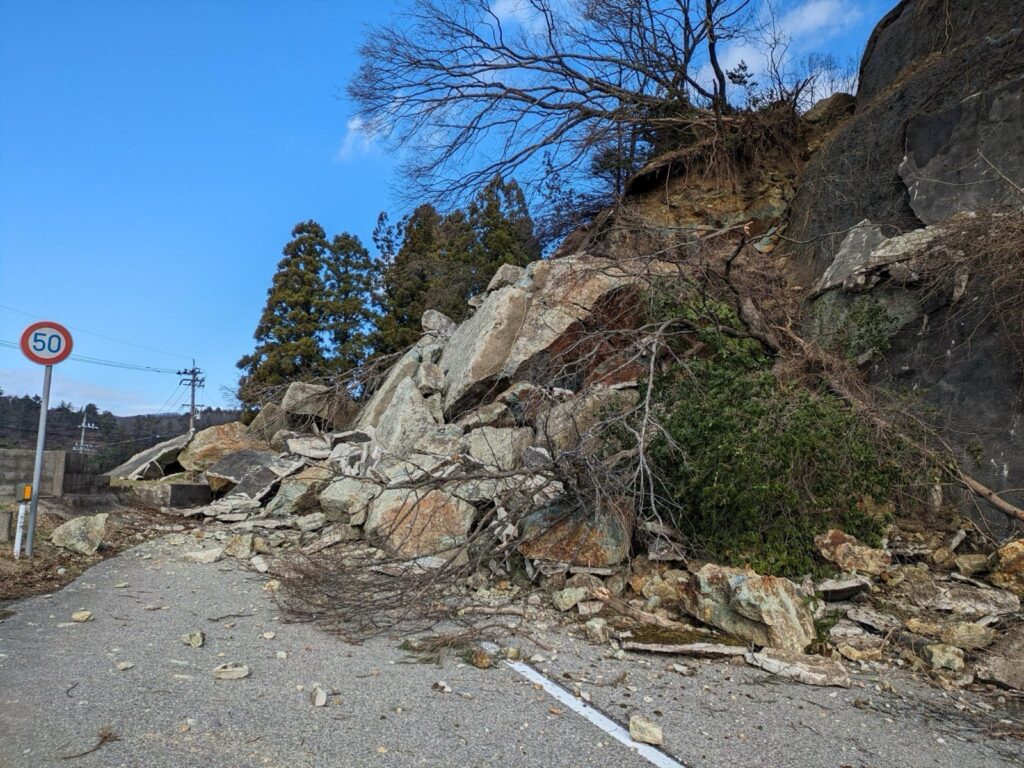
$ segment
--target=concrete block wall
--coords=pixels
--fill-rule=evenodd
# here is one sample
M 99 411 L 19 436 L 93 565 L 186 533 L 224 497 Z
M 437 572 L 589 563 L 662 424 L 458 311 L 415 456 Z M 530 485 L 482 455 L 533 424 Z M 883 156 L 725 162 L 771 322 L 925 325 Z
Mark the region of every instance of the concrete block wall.
M 41 497 L 59 497 L 67 493 L 90 493 L 104 488 L 105 484 L 99 476 L 87 471 L 86 455 L 61 451 L 45 451 L 44 456 L 42 478 L 38 492 Z M 31 483 L 35 452 L 29 449 L 0 449 L 0 500 L 16 500 L 22 484 Z

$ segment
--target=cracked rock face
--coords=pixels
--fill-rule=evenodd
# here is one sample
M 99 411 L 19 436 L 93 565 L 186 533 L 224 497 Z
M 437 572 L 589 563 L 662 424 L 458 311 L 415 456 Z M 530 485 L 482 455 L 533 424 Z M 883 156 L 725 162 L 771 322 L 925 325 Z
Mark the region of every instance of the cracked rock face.
M 908 123 L 906 130 L 906 155 L 899 168 L 899 173 L 909 193 L 910 207 L 924 224 L 935 224 L 958 213 L 1014 203 L 1019 200 L 1019 193 L 1011 180 L 1024 177 L 1024 78 L 1017 78 L 990 90 L 975 94 L 944 110 L 916 116 Z

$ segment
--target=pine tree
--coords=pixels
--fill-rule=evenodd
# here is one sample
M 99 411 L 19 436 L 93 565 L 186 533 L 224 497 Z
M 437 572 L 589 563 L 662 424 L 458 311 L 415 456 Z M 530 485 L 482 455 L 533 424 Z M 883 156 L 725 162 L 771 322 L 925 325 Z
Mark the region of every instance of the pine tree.
M 324 375 L 329 368 L 322 325 L 325 289 L 322 272 L 329 246 L 324 229 L 313 220 L 298 224 L 292 231 L 292 239 L 283 250 L 284 257 L 279 263 L 267 296 L 267 301 L 254 335 L 256 346 L 254 352 L 241 358 L 236 365 L 245 372 L 239 383 L 239 400 L 246 404 L 259 402 L 261 389 L 294 380 Z
M 373 236 L 383 265 L 379 289 L 381 310 L 373 337 L 373 349 L 376 354 L 391 353 L 407 348 L 419 338 L 421 316 L 426 309 L 437 309 L 458 322 L 468 315 L 467 299 L 484 291 L 497 269 L 504 264 L 524 265 L 540 257 L 541 251 L 522 191 L 514 180 L 506 183 L 500 176 L 496 176 L 463 210 L 456 210 L 443 217 L 431 204 L 422 205 L 396 225 L 391 225 L 382 213 Z
M 361 364 L 367 356 L 369 340 L 368 336 L 375 316 L 372 308 L 375 265 L 367 250 L 356 236 L 345 232 L 332 238 L 324 265 L 324 290 L 322 327 L 329 335 L 331 347 L 330 352 L 331 366 L 335 372 L 349 371 Z
M 467 217 L 475 233 L 477 251 L 474 261 L 478 263 L 476 279 L 472 287 L 474 292 L 482 291 L 498 268 L 505 264 L 523 266 L 541 257 L 541 250 L 522 190 L 513 179 L 506 183 L 500 175 L 496 175 L 476 196 L 467 209 Z
M 381 253 L 383 263 L 379 302 L 381 306 L 381 312 L 373 338 L 374 353 L 387 354 L 402 350 L 416 342 L 419 336 L 421 315 L 428 307 L 426 298 L 431 286 L 431 278 L 440 264 L 440 229 L 442 217 L 432 205 L 425 204 L 418 207 L 398 224 L 395 232 L 388 238 L 385 234 L 383 242 L 393 250 L 393 254 Z

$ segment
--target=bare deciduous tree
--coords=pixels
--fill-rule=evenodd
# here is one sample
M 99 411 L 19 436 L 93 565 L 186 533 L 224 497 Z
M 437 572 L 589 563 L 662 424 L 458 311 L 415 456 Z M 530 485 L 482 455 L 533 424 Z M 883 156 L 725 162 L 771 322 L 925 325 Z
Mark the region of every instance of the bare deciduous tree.
M 720 60 L 720 45 L 747 33 L 758 23 L 749 0 L 508 0 L 499 4 L 481 0 L 414 0 L 390 23 L 371 30 L 360 51 L 363 63 L 348 88 L 368 133 L 389 138 L 396 146 L 415 146 L 408 174 L 420 184 L 412 193 L 445 194 L 464 192 L 499 173 L 508 176 L 545 151 L 551 153 L 556 169 L 575 167 L 598 147 L 620 142 L 623 129 L 650 142 L 661 131 L 681 132 L 720 121 L 727 110 L 727 74 Z

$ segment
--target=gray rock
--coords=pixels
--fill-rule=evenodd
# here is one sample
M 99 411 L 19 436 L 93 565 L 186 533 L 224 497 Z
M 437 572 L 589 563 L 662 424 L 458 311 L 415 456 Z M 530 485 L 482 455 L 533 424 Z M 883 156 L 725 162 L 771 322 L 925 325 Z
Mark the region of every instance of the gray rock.
M 588 452 L 598 445 L 599 434 L 593 430 L 609 415 L 625 412 L 636 404 L 638 395 L 635 389 L 618 390 L 601 386 L 553 405 L 539 415 L 536 421 L 538 443 L 548 448 L 556 456 L 564 452 Z
M 155 479 L 163 475 L 163 467 L 174 463 L 191 438 L 192 433 L 187 433 L 158 444 L 135 455 L 122 464 L 106 473 L 111 479 Z
M 422 362 L 417 370 L 414 380 L 417 387 L 424 396 L 428 396 L 434 393 L 441 392 L 444 388 L 444 373 L 438 365 L 428 362 Z
M 588 567 L 600 567 L 618 565 L 628 556 L 635 519 L 630 496 L 604 498 L 601 506 L 589 510 L 569 509 L 556 503 L 537 509 L 524 518 L 521 524 L 522 543 L 517 547 L 520 553 L 531 559 Z
M 868 578 L 856 576 L 822 580 L 815 585 L 815 591 L 827 602 L 839 602 L 847 600 L 869 588 L 871 583 Z
M 400 456 L 404 454 L 421 439 L 436 430 L 437 424 L 427 404 L 411 378 L 405 378 L 397 386 L 392 399 L 387 410 L 381 417 L 376 426 L 376 443 L 385 454 Z
M 218 425 L 196 432 L 188 444 L 180 453 L 177 460 L 184 470 L 198 472 L 204 470 L 229 454 L 241 450 L 265 447 L 251 437 L 248 428 L 240 422 L 232 422 Z
M 515 469 L 520 465 L 524 451 L 529 448 L 533 440 L 533 430 L 528 427 L 522 428 L 499 428 L 487 426 L 469 432 L 465 438 L 468 453 L 487 467 L 506 471 Z
M 327 525 L 328 521 L 326 515 L 322 512 L 315 512 L 311 514 L 299 517 L 296 522 L 296 527 L 303 532 L 309 532 L 321 529 Z
M 654 745 L 661 745 L 663 742 L 663 734 L 661 728 L 653 722 L 639 715 L 634 714 L 630 716 L 629 723 L 629 730 L 630 736 L 634 741 Z
M 399 386 L 402 382 L 414 376 L 420 364 L 420 352 L 415 348 L 405 353 L 392 368 L 361 411 L 356 423 L 356 428 L 376 427 L 382 416 L 386 413 Z
M 584 587 L 575 587 L 560 590 L 551 594 L 552 601 L 556 609 L 563 612 L 569 611 L 581 601 L 586 600 L 588 593 L 588 589 Z
M 592 618 L 585 623 L 585 631 L 588 638 L 591 642 L 602 644 L 607 643 L 610 638 L 610 630 L 606 619 L 600 618 Z
M 1018 78 L 981 93 L 977 93 L 944 110 L 916 115 L 906 125 L 906 155 L 898 170 L 909 192 L 911 208 L 924 224 L 935 224 L 958 213 L 1014 203 L 1019 204 L 1019 192 L 1010 180 L 1024 178 L 1024 78 Z
M 269 445 L 277 432 L 288 427 L 287 413 L 281 406 L 275 403 L 266 403 L 249 425 L 248 429 L 249 433 L 253 438 Z
M 525 468 L 537 468 L 550 467 L 552 464 L 552 458 L 550 452 L 545 448 L 534 446 L 527 446 L 522 454 L 522 463 Z
M 371 503 L 364 530 L 385 538 L 390 548 L 398 554 L 407 557 L 441 556 L 455 557 L 460 555 L 459 549 L 477 513 L 474 507 L 439 490 L 432 490 L 428 492 L 403 489 L 391 489 L 385 491 Z
M 440 365 L 446 375 L 445 412 L 456 415 L 495 383 L 502 371 L 518 335 L 530 304 L 530 295 L 525 289 L 509 286 L 487 295 L 478 310 L 454 331 L 442 355 Z
M 293 382 L 288 388 L 282 401 L 282 408 L 289 416 L 300 417 L 315 417 L 332 426 L 343 427 L 344 418 L 342 401 L 334 389 L 330 387 L 300 382 Z
M 249 676 L 250 672 L 249 667 L 243 664 L 233 662 L 229 662 L 217 666 L 212 670 L 212 674 L 215 678 L 223 680 L 233 680 L 242 679 Z
M 223 556 L 225 550 L 219 546 L 214 548 L 204 549 L 187 552 L 183 555 L 183 559 L 190 562 L 201 564 L 210 564 L 218 562 Z
M 329 435 L 328 439 L 332 448 L 336 447 L 340 444 L 364 444 L 372 441 L 374 437 L 374 428 L 369 428 L 351 430 L 340 432 L 336 432 Z
M 320 494 L 319 503 L 329 520 L 345 522 L 355 525 L 365 522 L 368 507 L 371 501 L 383 491 L 382 486 L 370 480 L 348 477 L 342 477 L 331 482 Z
M 456 323 L 444 314 L 434 309 L 428 309 L 423 314 L 421 320 L 421 326 L 424 332 L 445 338 L 450 337 L 456 328 Z
M 708 564 L 695 573 L 689 588 L 681 592 L 681 604 L 686 611 L 704 623 L 760 646 L 800 653 L 815 639 L 813 616 L 793 582 L 780 577 L 762 576 L 749 569 L 732 568 Z
M 286 442 L 287 450 L 293 454 L 316 460 L 320 460 L 327 459 L 331 454 L 331 447 L 323 438 L 316 436 L 290 437 Z
M 1009 629 L 1003 637 L 989 649 L 976 666 L 975 671 L 977 679 L 1019 691 L 1024 691 L 1024 624 L 1018 624 Z
M 318 496 L 332 477 L 332 473 L 328 470 L 321 467 L 310 467 L 297 474 L 282 481 L 277 493 L 266 508 L 266 516 L 271 517 L 284 517 L 301 514 L 315 508 L 318 503 Z
M 511 264 L 503 264 L 497 270 L 486 288 L 487 293 L 492 292 L 508 286 L 512 286 L 525 275 L 526 270 L 522 267 Z
M 223 551 L 225 556 L 241 560 L 248 560 L 254 553 L 254 535 L 251 533 L 240 533 L 231 535 L 226 542 Z
M 468 431 L 485 426 L 498 427 L 511 427 L 516 425 L 514 417 L 509 407 L 501 402 L 494 402 L 482 406 L 461 417 L 456 423 Z
M 206 473 L 207 480 L 212 490 L 216 493 L 230 489 L 240 483 L 249 473 L 262 467 L 270 467 L 277 459 L 276 455 L 267 451 L 243 450 L 225 456 L 213 465 L 207 468 Z
M 100 513 L 92 516 L 75 517 L 54 529 L 51 535 L 50 542 L 56 546 L 85 555 L 90 555 L 96 552 L 102 542 L 108 513 Z

